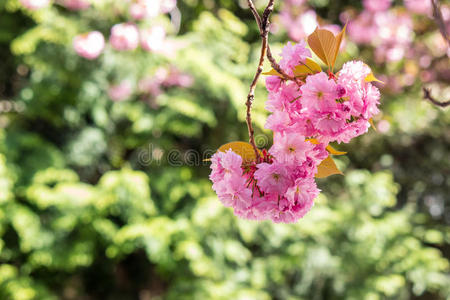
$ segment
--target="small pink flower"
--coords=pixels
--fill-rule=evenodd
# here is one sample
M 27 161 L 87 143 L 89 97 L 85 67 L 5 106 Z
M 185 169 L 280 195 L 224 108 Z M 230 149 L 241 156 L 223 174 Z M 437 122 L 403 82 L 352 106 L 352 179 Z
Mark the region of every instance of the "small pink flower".
M 307 110 L 312 111 L 317 110 L 323 112 L 331 112 L 335 110 L 338 106 L 336 100 L 338 96 L 337 86 L 333 79 L 328 79 L 328 75 L 323 72 L 321 72 L 316 74 L 308 76 L 306 79 L 306 83 L 300 88 L 302 93 L 302 106 Z
M 279 194 L 281 195 L 285 193 L 287 189 L 292 183 L 287 169 L 285 165 L 275 162 L 271 164 L 265 163 L 261 163 L 257 165 L 257 170 L 254 175 L 256 180 L 258 180 L 258 185 L 263 192 Z
M 25 7 L 28 9 L 33 10 L 37 10 L 46 7 L 50 4 L 50 0 L 20 0 L 20 3 Z
M 108 94 L 112 101 L 123 101 L 128 99 L 131 95 L 133 91 L 132 86 L 132 85 L 129 81 L 125 80 L 119 83 L 120 84 L 110 86 L 108 90 Z
M 139 33 L 137 28 L 135 24 L 131 23 L 121 23 L 113 26 L 111 29 L 110 43 L 114 49 L 121 51 L 133 50 L 136 49 L 139 43 Z
M 282 50 L 281 54 L 282 58 L 279 63 L 281 68 L 290 75 L 293 75 L 293 71 L 295 67 L 305 62 L 306 58 L 311 56 L 310 50 L 306 48 L 306 43 L 303 41 L 298 42 L 300 43 L 294 44 L 288 42 L 286 46 Z
M 275 132 L 282 132 L 288 129 L 290 125 L 291 122 L 289 114 L 285 111 L 279 111 L 277 110 L 267 118 L 264 128 L 269 129 Z
M 164 46 L 164 42 L 166 34 L 165 29 L 161 26 L 154 26 L 152 28 L 140 31 L 140 36 L 141 46 L 144 50 L 149 51 L 158 51 L 162 50 Z
M 314 147 L 314 145 L 308 142 L 306 142 L 304 137 L 299 134 L 295 133 L 287 133 L 282 135 L 276 135 L 275 137 L 273 146 L 271 147 L 269 151 L 275 158 L 278 162 L 282 162 L 288 164 L 302 164 L 307 159 L 308 153 L 312 151 Z
M 280 87 L 282 83 L 282 81 L 280 77 L 278 76 L 268 76 L 266 79 L 266 87 L 269 92 L 277 92 Z
M 105 45 L 105 41 L 103 35 L 97 31 L 93 31 L 88 33 L 79 35 L 76 36 L 73 41 L 73 46 L 75 50 L 78 55 L 90 60 L 97 58 L 101 54 L 103 50 Z
M 288 189 L 286 193 L 286 197 L 291 204 L 293 205 L 293 209 L 296 213 L 298 218 L 303 217 L 310 209 L 313 205 L 313 200 L 318 196 L 319 192 L 315 182 L 314 178 L 310 177 L 311 178 L 301 178 L 297 179 L 294 185 Z

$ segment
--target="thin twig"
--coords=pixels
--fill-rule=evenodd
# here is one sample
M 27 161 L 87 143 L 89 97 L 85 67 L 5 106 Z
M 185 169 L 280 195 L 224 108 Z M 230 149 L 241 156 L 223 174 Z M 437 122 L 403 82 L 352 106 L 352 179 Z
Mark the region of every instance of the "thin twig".
M 257 11 L 256 7 L 254 5 L 252 0 L 248 1 L 248 4 L 251 11 L 254 16 L 255 19 L 259 30 L 262 35 L 261 18 L 258 12 Z
M 446 42 L 450 45 L 450 38 L 443 18 L 442 13 L 440 9 L 440 5 L 438 0 L 430 0 L 433 8 L 433 17 L 440 30 L 441 34 Z
M 269 43 L 267 41 L 267 51 L 266 55 L 273 69 L 283 76 L 285 80 L 289 80 L 296 81 L 296 78 L 287 74 L 279 65 L 274 58 L 271 51 Z M 261 18 L 256 9 L 254 5 L 252 0 L 248 0 L 248 4 L 251 11 L 254 16 L 260 32 L 261 36 L 263 35 L 263 28 Z
M 450 105 L 450 99 L 449 101 L 441 102 L 434 99 L 431 95 L 431 90 L 427 88 L 423 87 L 424 96 L 424 100 L 425 99 L 429 101 L 435 105 L 441 107 L 445 108 L 446 107 Z
M 246 120 L 249 134 L 249 141 L 253 148 L 258 162 L 260 158 L 259 151 L 255 144 L 254 135 L 254 130 L 252 125 L 251 112 L 251 107 L 254 100 L 255 94 L 255 90 L 257 82 L 262 72 L 264 60 L 267 52 L 269 24 L 270 24 L 269 17 L 273 10 L 274 6 L 274 0 L 269 0 L 269 1 L 261 17 L 257 11 L 252 1 L 253 0 L 248 0 L 248 4 L 254 16 L 260 30 L 262 41 L 260 57 L 258 67 L 250 87 L 246 102 L 247 110 Z

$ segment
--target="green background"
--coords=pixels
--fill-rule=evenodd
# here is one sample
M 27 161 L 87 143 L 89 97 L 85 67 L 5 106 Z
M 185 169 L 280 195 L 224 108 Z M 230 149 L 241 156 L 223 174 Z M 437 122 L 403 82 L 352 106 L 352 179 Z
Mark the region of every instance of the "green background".
M 390 129 L 386 132 L 371 131 L 348 144 L 335 146 L 349 154 L 335 159 L 346 175 L 317 180 L 322 192 L 311 212 L 295 225 L 239 220 L 217 200 L 208 179 L 209 165 L 202 158 L 227 142 L 248 139 L 245 124 L 245 98 L 257 63 L 259 50 L 258 32 L 250 12 L 238 5 L 239 1 L 177 1 L 182 17 L 181 30 L 174 39 L 186 46 L 170 58 L 141 50 L 119 53 L 107 47 L 99 59 L 91 61 L 78 57 L 72 49 L 72 38 L 78 33 L 99 29 L 107 37 L 111 25 L 127 20 L 112 13 L 107 0 L 84 12 L 74 13 L 57 6 L 37 12 L 23 10 L 16 0 L 0 0 L 0 96 L 2 111 L 0 115 L 0 299 L 384 299 L 450 299 L 449 257 L 450 253 L 450 210 L 449 206 L 450 142 L 448 110 L 438 108 L 422 99 L 420 78 L 397 94 L 382 90 L 381 116 L 374 122 L 389 121 Z M 193 77 L 195 83 L 189 88 L 168 87 L 156 100 L 134 95 L 129 101 L 113 102 L 107 96 L 108 83 L 124 79 L 137 80 L 161 67 L 174 66 Z M 373 67 L 375 74 L 402 74 L 406 62 L 378 65 L 373 64 L 373 47 L 359 47 L 348 41 L 347 51 L 342 54 L 338 64 L 350 59 L 362 59 Z M 318 0 L 308 2 L 325 21 L 338 23 L 339 12 L 345 8 L 361 9 L 360 1 L 339 1 Z M 257 88 L 254 116 L 259 146 L 270 147 L 271 133 L 264 130 L 266 94 L 262 80 Z M 431 19 L 414 16 L 423 29 L 414 37 L 418 43 L 437 31 Z M 274 52 L 278 54 L 287 37 L 283 33 L 270 37 Z M 169 18 L 162 16 L 160 21 L 169 23 Z

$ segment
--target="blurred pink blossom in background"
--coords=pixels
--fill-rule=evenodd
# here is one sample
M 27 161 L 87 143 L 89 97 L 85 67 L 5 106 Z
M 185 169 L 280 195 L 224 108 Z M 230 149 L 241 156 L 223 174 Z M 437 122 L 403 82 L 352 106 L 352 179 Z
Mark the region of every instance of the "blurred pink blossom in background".
M 97 58 L 101 54 L 103 50 L 105 45 L 105 41 L 103 35 L 97 31 L 93 31 L 88 33 L 78 35 L 74 38 L 73 42 L 73 46 L 77 54 L 80 56 L 91 60 Z
M 347 30 L 350 37 L 354 42 L 361 44 L 370 44 L 374 38 L 377 34 L 377 29 L 374 25 L 374 15 L 370 12 L 364 11 L 349 22 L 348 25 Z M 341 20 L 348 17 L 344 14 L 341 15 Z
M 287 29 L 289 37 L 294 41 L 300 41 L 313 32 L 318 25 L 316 13 L 312 9 L 301 13 L 297 16 L 291 14 L 291 10 L 285 9 L 280 12 L 280 21 L 285 28 Z
M 392 0 L 363 0 L 363 5 L 365 9 L 373 12 L 380 11 L 384 11 L 388 9 L 391 5 Z
M 31 10 L 35 10 L 46 7 L 47 6 L 50 4 L 50 0 L 20 0 L 20 3 L 25 7 Z
M 189 87 L 193 84 L 194 80 L 192 76 L 184 73 L 174 67 L 166 68 L 160 67 L 162 68 L 158 68 L 153 76 L 147 76 L 141 79 L 138 84 L 138 89 L 140 93 L 150 95 L 156 97 L 162 93 L 162 89 L 166 87 L 172 87 L 176 86 L 183 87 Z
M 75 11 L 79 10 L 83 10 L 89 8 L 90 4 L 90 1 L 88 0 L 64 0 L 62 3 L 62 5 L 71 10 L 75 10 Z
M 110 42 L 113 48 L 117 50 L 122 51 L 132 50 L 136 49 L 139 43 L 139 35 L 138 30 L 136 25 L 132 23 L 120 23 L 122 24 L 117 24 L 112 27 L 111 30 Z
M 407 9 L 412 12 L 418 14 L 428 15 L 431 16 L 432 12 L 431 0 L 404 0 L 404 4 Z
M 376 61 L 379 63 L 386 61 L 398 61 L 404 58 L 406 52 L 409 48 L 413 40 L 413 25 L 411 17 L 407 14 L 396 10 L 381 11 L 375 12 L 365 10 L 348 23 L 348 33 L 350 38 L 355 42 L 361 44 L 370 44 L 376 47 L 375 52 Z M 345 13 L 340 18 L 346 18 Z
M 131 82 L 127 80 L 125 80 L 115 85 L 111 85 L 108 90 L 108 95 L 112 101 L 123 101 L 128 99 L 131 95 L 133 91 L 133 88 Z
M 141 46 L 144 50 L 149 51 L 159 51 L 163 49 L 165 37 L 166 35 L 165 29 L 161 26 L 155 26 L 153 27 L 148 29 L 144 29 L 140 31 L 140 36 Z
M 177 4 L 177 0 L 162 0 L 160 6 L 161 4 L 160 11 L 161 9 L 161 13 L 167 13 L 171 11 L 175 8 Z

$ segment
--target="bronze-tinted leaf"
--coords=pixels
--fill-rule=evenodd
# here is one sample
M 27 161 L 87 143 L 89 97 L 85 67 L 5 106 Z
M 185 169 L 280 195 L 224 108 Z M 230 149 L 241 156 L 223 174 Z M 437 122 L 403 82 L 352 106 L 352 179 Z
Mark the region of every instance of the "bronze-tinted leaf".
M 339 52 L 340 48 L 342 42 L 345 37 L 345 33 L 347 24 L 345 24 L 345 25 L 341 32 L 336 36 L 336 40 L 334 52 L 334 56 L 332 62 L 332 67 L 333 69 Z
M 329 156 L 321 162 L 318 166 L 318 170 L 315 176 L 317 178 L 324 178 L 336 174 L 343 175 L 343 174 L 337 167 L 334 161 L 331 157 L 332 156 Z
M 318 64 L 313 60 L 309 58 L 308 58 L 304 61 L 306 62 L 295 67 L 294 71 L 294 75 L 297 76 L 301 76 L 305 75 L 318 73 L 322 71 L 322 70 L 319 64 Z
M 376 131 L 377 131 L 377 129 L 374 123 L 373 118 L 371 118 L 368 120 L 372 128 Z
M 333 146 L 328 145 L 326 148 L 327 151 L 332 155 L 343 155 L 347 154 L 347 152 L 339 151 L 332 147 Z
M 238 141 L 234 141 L 236 142 L 231 142 L 223 145 L 219 147 L 218 151 L 223 152 L 225 152 L 230 149 L 234 152 L 242 157 L 243 163 L 248 163 L 256 160 L 256 156 L 253 148 L 251 144 L 246 142 Z
M 271 70 L 267 72 L 263 72 L 262 74 L 265 75 L 273 75 L 281 77 L 284 77 L 274 69 L 271 69 Z
M 346 152 L 344 152 L 336 150 L 336 149 L 329 145 L 328 146 L 327 144 L 326 149 L 331 155 L 344 155 L 348 153 Z M 310 139 L 306 139 L 306 141 L 308 141 L 312 143 L 313 144 L 319 144 L 319 141 L 317 139 L 311 138 Z
M 365 77 L 365 82 L 375 82 L 373 81 L 379 82 L 383 84 L 384 84 L 384 82 L 376 78 L 373 73 L 371 73 Z
M 333 33 L 327 30 L 323 29 L 316 28 L 316 30 L 312 34 L 308 36 L 308 43 L 310 47 L 313 51 L 327 66 L 332 67 L 333 65 L 333 61 L 335 52 L 336 42 L 336 38 Z

